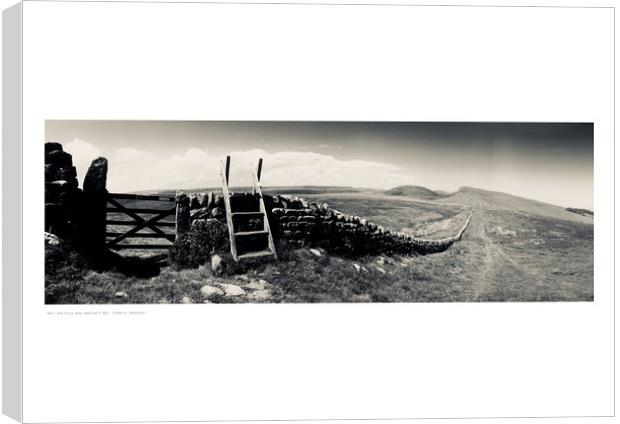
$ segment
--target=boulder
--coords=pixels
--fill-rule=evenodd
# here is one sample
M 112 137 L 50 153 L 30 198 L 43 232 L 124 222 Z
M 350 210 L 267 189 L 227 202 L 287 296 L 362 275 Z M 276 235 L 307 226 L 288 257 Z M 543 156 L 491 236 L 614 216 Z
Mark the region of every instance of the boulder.
M 83 190 L 86 192 L 95 192 L 100 193 L 105 192 L 106 186 L 108 163 L 107 159 L 103 157 L 99 157 L 92 161 L 85 176 L 83 184 Z
M 219 255 L 213 255 L 211 258 L 211 269 L 213 273 L 217 275 L 222 273 L 223 272 L 222 259 Z
M 214 295 L 223 295 L 224 291 L 220 288 L 208 285 L 204 285 L 200 290 L 202 295 L 207 298 Z

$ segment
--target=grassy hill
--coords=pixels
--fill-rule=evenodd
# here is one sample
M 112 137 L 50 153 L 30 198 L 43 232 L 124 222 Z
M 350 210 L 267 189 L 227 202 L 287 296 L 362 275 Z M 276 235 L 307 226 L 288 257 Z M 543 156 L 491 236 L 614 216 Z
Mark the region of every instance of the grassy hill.
M 471 224 L 462 239 L 445 252 L 421 256 L 371 256 L 349 259 L 333 256 L 320 249 L 279 247 L 280 261 L 257 264 L 221 275 L 212 273 L 209 263 L 197 269 L 177 270 L 169 266 L 163 267 L 159 275 L 143 278 L 128 276 L 119 271 L 99 272 L 86 271 L 71 300 L 81 303 L 115 303 L 322 302 L 431 302 L 528 301 L 593 301 L 593 216 L 574 213 L 557 206 L 504 193 L 464 187 L 454 193 L 432 196 L 433 191 L 410 185 L 390 192 L 349 188 L 287 187 L 264 191 L 303 196 L 309 200 L 324 202 L 343 213 L 361 216 L 389 229 L 409 232 L 429 239 L 445 237 L 455 230 L 473 210 Z
M 458 191 L 447 197 L 450 201 L 468 204 L 475 204 L 489 209 L 500 210 L 505 210 L 571 221 L 587 223 L 592 223 L 592 219 L 569 212 L 563 207 L 539 201 L 525 198 L 501 192 L 492 191 L 470 187 L 461 187 Z
M 443 196 L 438 193 L 425 187 L 410 185 L 405 186 L 398 186 L 384 192 L 389 195 L 400 196 L 404 196 L 423 199 L 435 199 Z

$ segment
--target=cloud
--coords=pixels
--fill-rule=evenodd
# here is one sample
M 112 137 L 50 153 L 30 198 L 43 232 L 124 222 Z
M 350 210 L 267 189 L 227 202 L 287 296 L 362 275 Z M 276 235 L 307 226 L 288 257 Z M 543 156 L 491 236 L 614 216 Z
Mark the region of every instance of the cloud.
M 340 150 L 344 148 L 343 147 L 342 145 L 319 144 L 317 145 L 304 145 L 300 147 L 303 150 L 321 149 L 326 150 L 336 149 Z
M 260 149 L 231 152 L 230 185 L 243 187 L 251 184 L 250 170 L 255 169 L 259 158 L 264 159 L 262 181 L 267 186 L 314 185 L 349 186 L 375 188 L 389 188 L 396 185 L 412 183 L 412 178 L 404 173 L 400 167 L 385 163 L 361 160 L 343 160 L 324 154 L 294 151 L 270 153 Z M 159 155 L 128 147 L 115 150 L 110 156 L 108 183 L 109 190 L 119 192 L 155 189 L 185 189 L 221 186 L 220 163 L 226 157 L 219 155 L 211 155 L 208 150 L 192 148 L 184 152 L 170 156 Z

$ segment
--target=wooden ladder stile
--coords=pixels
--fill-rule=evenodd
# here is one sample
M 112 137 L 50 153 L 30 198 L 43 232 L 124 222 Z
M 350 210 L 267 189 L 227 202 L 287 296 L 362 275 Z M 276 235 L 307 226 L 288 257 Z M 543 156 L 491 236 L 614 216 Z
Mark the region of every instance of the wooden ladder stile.
M 223 161 L 221 164 L 221 169 L 222 185 L 223 195 L 225 207 L 226 219 L 228 228 L 230 243 L 230 248 L 233 259 L 237 262 L 238 258 L 236 247 L 232 215 L 230 201 L 230 194 L 228 188 L 228 173 L 230 161 L 230 157 L 227 157 L 227 162 L 225 166 Z
M 259 203 L 259 210 L 251 212 L 234 212 L 231 207 L 230 194 L 228 185 L 230 164 L 230 157 L 226 157 L 226 163 L 221 162 L 221 167 L 222 185 L 224 201 L 226 212 L 226 217 L 230 241 L 231 253 L 235 261 L 246 258 L 254 258 L 271 256 L 277 260 L 277 254 L 275 249 L 275 245 L 269 224 L 265 205 L 260 186 L 259 180 L 252 169 L 251 176 L 253 185 L 252 192 L 257 198 Z M 236 238 L 241 237 L 259 235 L 267 235 L 267 245 L 267 250 L 251 251 L 239 255 L 237 251 Z M 243 231 L 235 232 L 233 216 L 249 216 L 263 217 L 263 230 Z M 262 158 L 259 163 L 259 172 L 261 171 L 262 165 Z
M 253 166 L 252 165 L 251 175 L 253 183 L 253 189 L 254 193 L 258 196 L 259 202 L 259 211 L 264 215 L 263 224 L 263 230 L 267 232 L 268 246 L 273 255 L 276 260 L 278 259 L 272 234 L 267 216 L 267 212 L 264 201 L 261 188 L 260 187 L 260 182 L 253 170 Z M 258 172 L 261 173 L 262 163 L 262 159 L 260 159 L 259 164 Z

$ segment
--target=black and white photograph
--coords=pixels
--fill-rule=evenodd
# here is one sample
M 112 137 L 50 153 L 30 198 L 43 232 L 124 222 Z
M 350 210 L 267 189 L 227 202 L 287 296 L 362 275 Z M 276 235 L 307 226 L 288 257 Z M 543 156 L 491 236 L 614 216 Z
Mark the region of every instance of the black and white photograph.
M 231 303 L 593 301 L 593 123 L 303 122 L 59 121 L 46 121 L 45 158 L 45 298 L 47 304 L 134 303 Z

